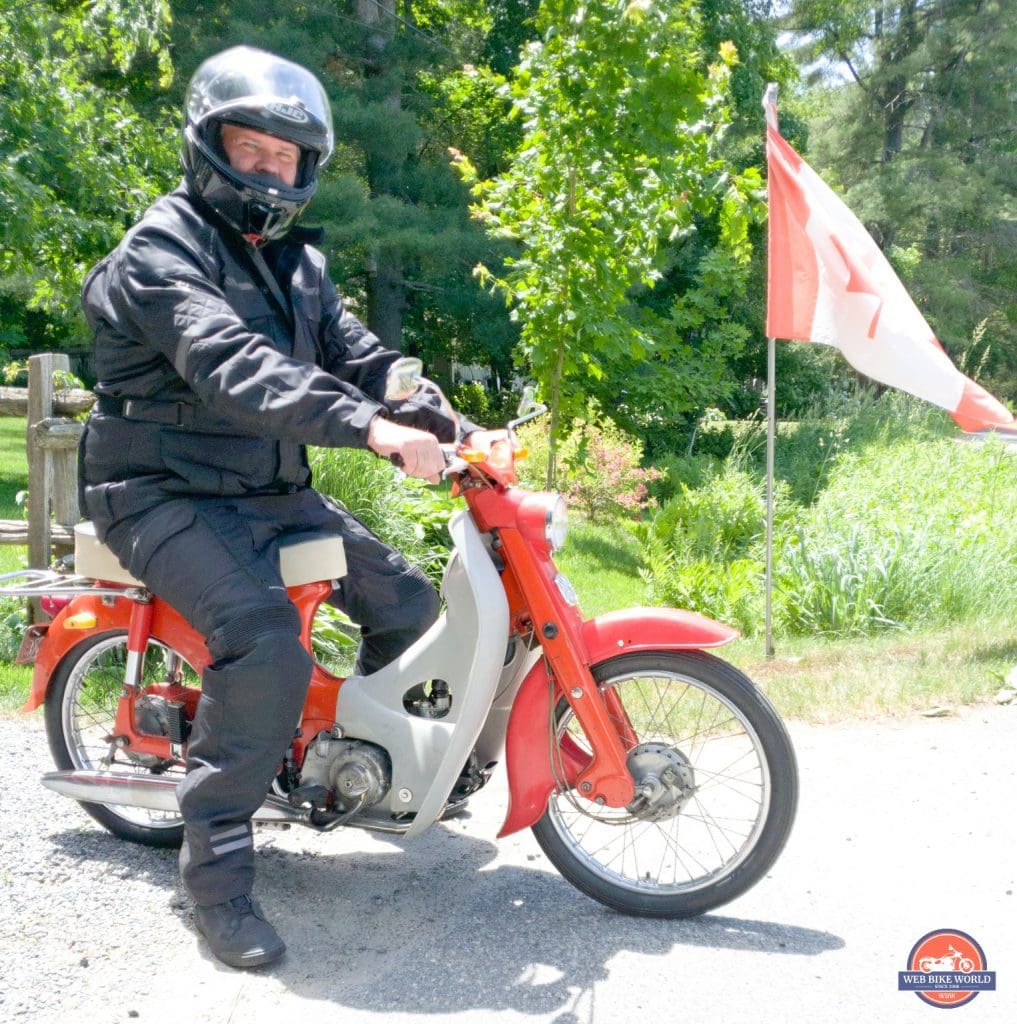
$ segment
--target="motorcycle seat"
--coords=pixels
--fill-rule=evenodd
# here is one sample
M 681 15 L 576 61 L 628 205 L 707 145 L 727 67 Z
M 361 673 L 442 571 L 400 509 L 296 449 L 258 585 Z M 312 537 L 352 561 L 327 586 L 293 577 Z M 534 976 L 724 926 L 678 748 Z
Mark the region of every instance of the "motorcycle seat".
M 315 533 L 301 533 L 279 539 L 280 569 L 284 584 L 288 587 L 324 580 L 340 580 L 346 573 L 346 561 L 342 540 L 334 535 Z M 97 538 L 93 522 L 81 522 L 74 527 L 74 565 L 76 574 L 105 582 L 139 586 L 145 586 L 123 568 L 114 553 Z

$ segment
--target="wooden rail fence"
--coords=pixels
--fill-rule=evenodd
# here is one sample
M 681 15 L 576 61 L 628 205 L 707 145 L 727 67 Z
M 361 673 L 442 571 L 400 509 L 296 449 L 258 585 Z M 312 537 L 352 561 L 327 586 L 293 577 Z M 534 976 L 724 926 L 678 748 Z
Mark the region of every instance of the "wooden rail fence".
M 29 383 L 27 388 L 0 387 L 0 415 L 27 417 L 26 450 L 29 472 L 27 506 L 28 520 L 0 520 L 0 544 L 27 544 L 29 568 L 48 568 L 55 552 L 69 550 L 73 544 L 73 526 L 81 519 L 77 496 L 77 447 L 83 428 L 73 417 L 89 410 L 96 399 L 90 391 L 54 387 L 53 374 L 57 371 L 69 371 L 69 358 L 63 353 L 46 353 L 29 357 Z

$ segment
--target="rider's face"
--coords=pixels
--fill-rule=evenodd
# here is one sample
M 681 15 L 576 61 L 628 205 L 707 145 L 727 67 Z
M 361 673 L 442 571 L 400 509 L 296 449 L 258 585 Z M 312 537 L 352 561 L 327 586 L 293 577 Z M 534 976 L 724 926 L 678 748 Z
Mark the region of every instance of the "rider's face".
M 285 186 L 293 186 L 296 182 L 301 152 L 299 146 L 280 138 L 239 125 L 223 124 L 221 128 L 222 145 L 231 166 L 242 173 L 268 174 L 277 177 Z

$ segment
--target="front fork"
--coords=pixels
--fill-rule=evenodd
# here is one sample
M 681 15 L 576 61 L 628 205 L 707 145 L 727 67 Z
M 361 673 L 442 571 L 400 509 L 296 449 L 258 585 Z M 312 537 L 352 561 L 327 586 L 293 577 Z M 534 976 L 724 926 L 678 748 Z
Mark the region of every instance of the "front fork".
M 626 754 L 637 742 L 633 725 L 614 691 L 602 693 L 592 675 L 581 631 L 582 620 L 575 606 L 565 600 L 555 582 L 557 571 L 550 558 L 536 558 L 529 544 L 515 531 L 502 530 L 499 539 L 505 550 L 506 561 L 515 568 L 544 651 L 550 675 L 571 707 L 589 743 L 592 755 L 585 765 L 570 757 L 575 787 L 586 799 L 612 807 L 625 807 L 634 799 L 633 781 L 627 766 Z M 528 587 L 523 581 L 538 578 L 539 582 Z

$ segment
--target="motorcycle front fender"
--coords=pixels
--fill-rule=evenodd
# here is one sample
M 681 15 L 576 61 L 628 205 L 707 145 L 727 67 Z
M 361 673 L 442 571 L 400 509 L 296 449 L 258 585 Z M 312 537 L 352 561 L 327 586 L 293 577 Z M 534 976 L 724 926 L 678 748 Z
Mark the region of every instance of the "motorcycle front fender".
M 572 782 L 585 765 L 583 754 L 578 748 L 570 749 L 563 746 L 559 762 L 553 769 L 549 744 L 552 693 L 544 661 L 539 661 L 530 671 L 519 690 L 510 715 L 506 736 L 505 753 L 509 790 L 509 808 L 498 838 L 534 825 L 544 815 L 549 797 L 556 787 L 555 770 Z M 739 634 L 732 628 L 692 612 L 666 608 L 636 608 L 612 612 L 583 621 L 581 637 L 591 666 L 617 655 L 648 650 L 704 649 L 718 647 L 737 638 Z M 561 693 L 556 685 L 553 698 L 556 702 Z
M 20 711 L 25 713 L 33 711 L 44 702 L 53 675 L 64 658 L 72 649 L 95 635 L 115 630 L 129 630 L 133 601 L 117 599 L 107 605 L 102 597 L 84 594 L 75 598 L 59 612 L 49 625 L 35 660 L 30 694 Z M 204 641 L 177 611 L 163 602 L 155 602 L 151 635 L 176 650 L 199 673 L 210 660 Z M 96 626 L 85 629 L 68 627 L 65 620 L 82 613 L 91 613 L 95 616 Z

